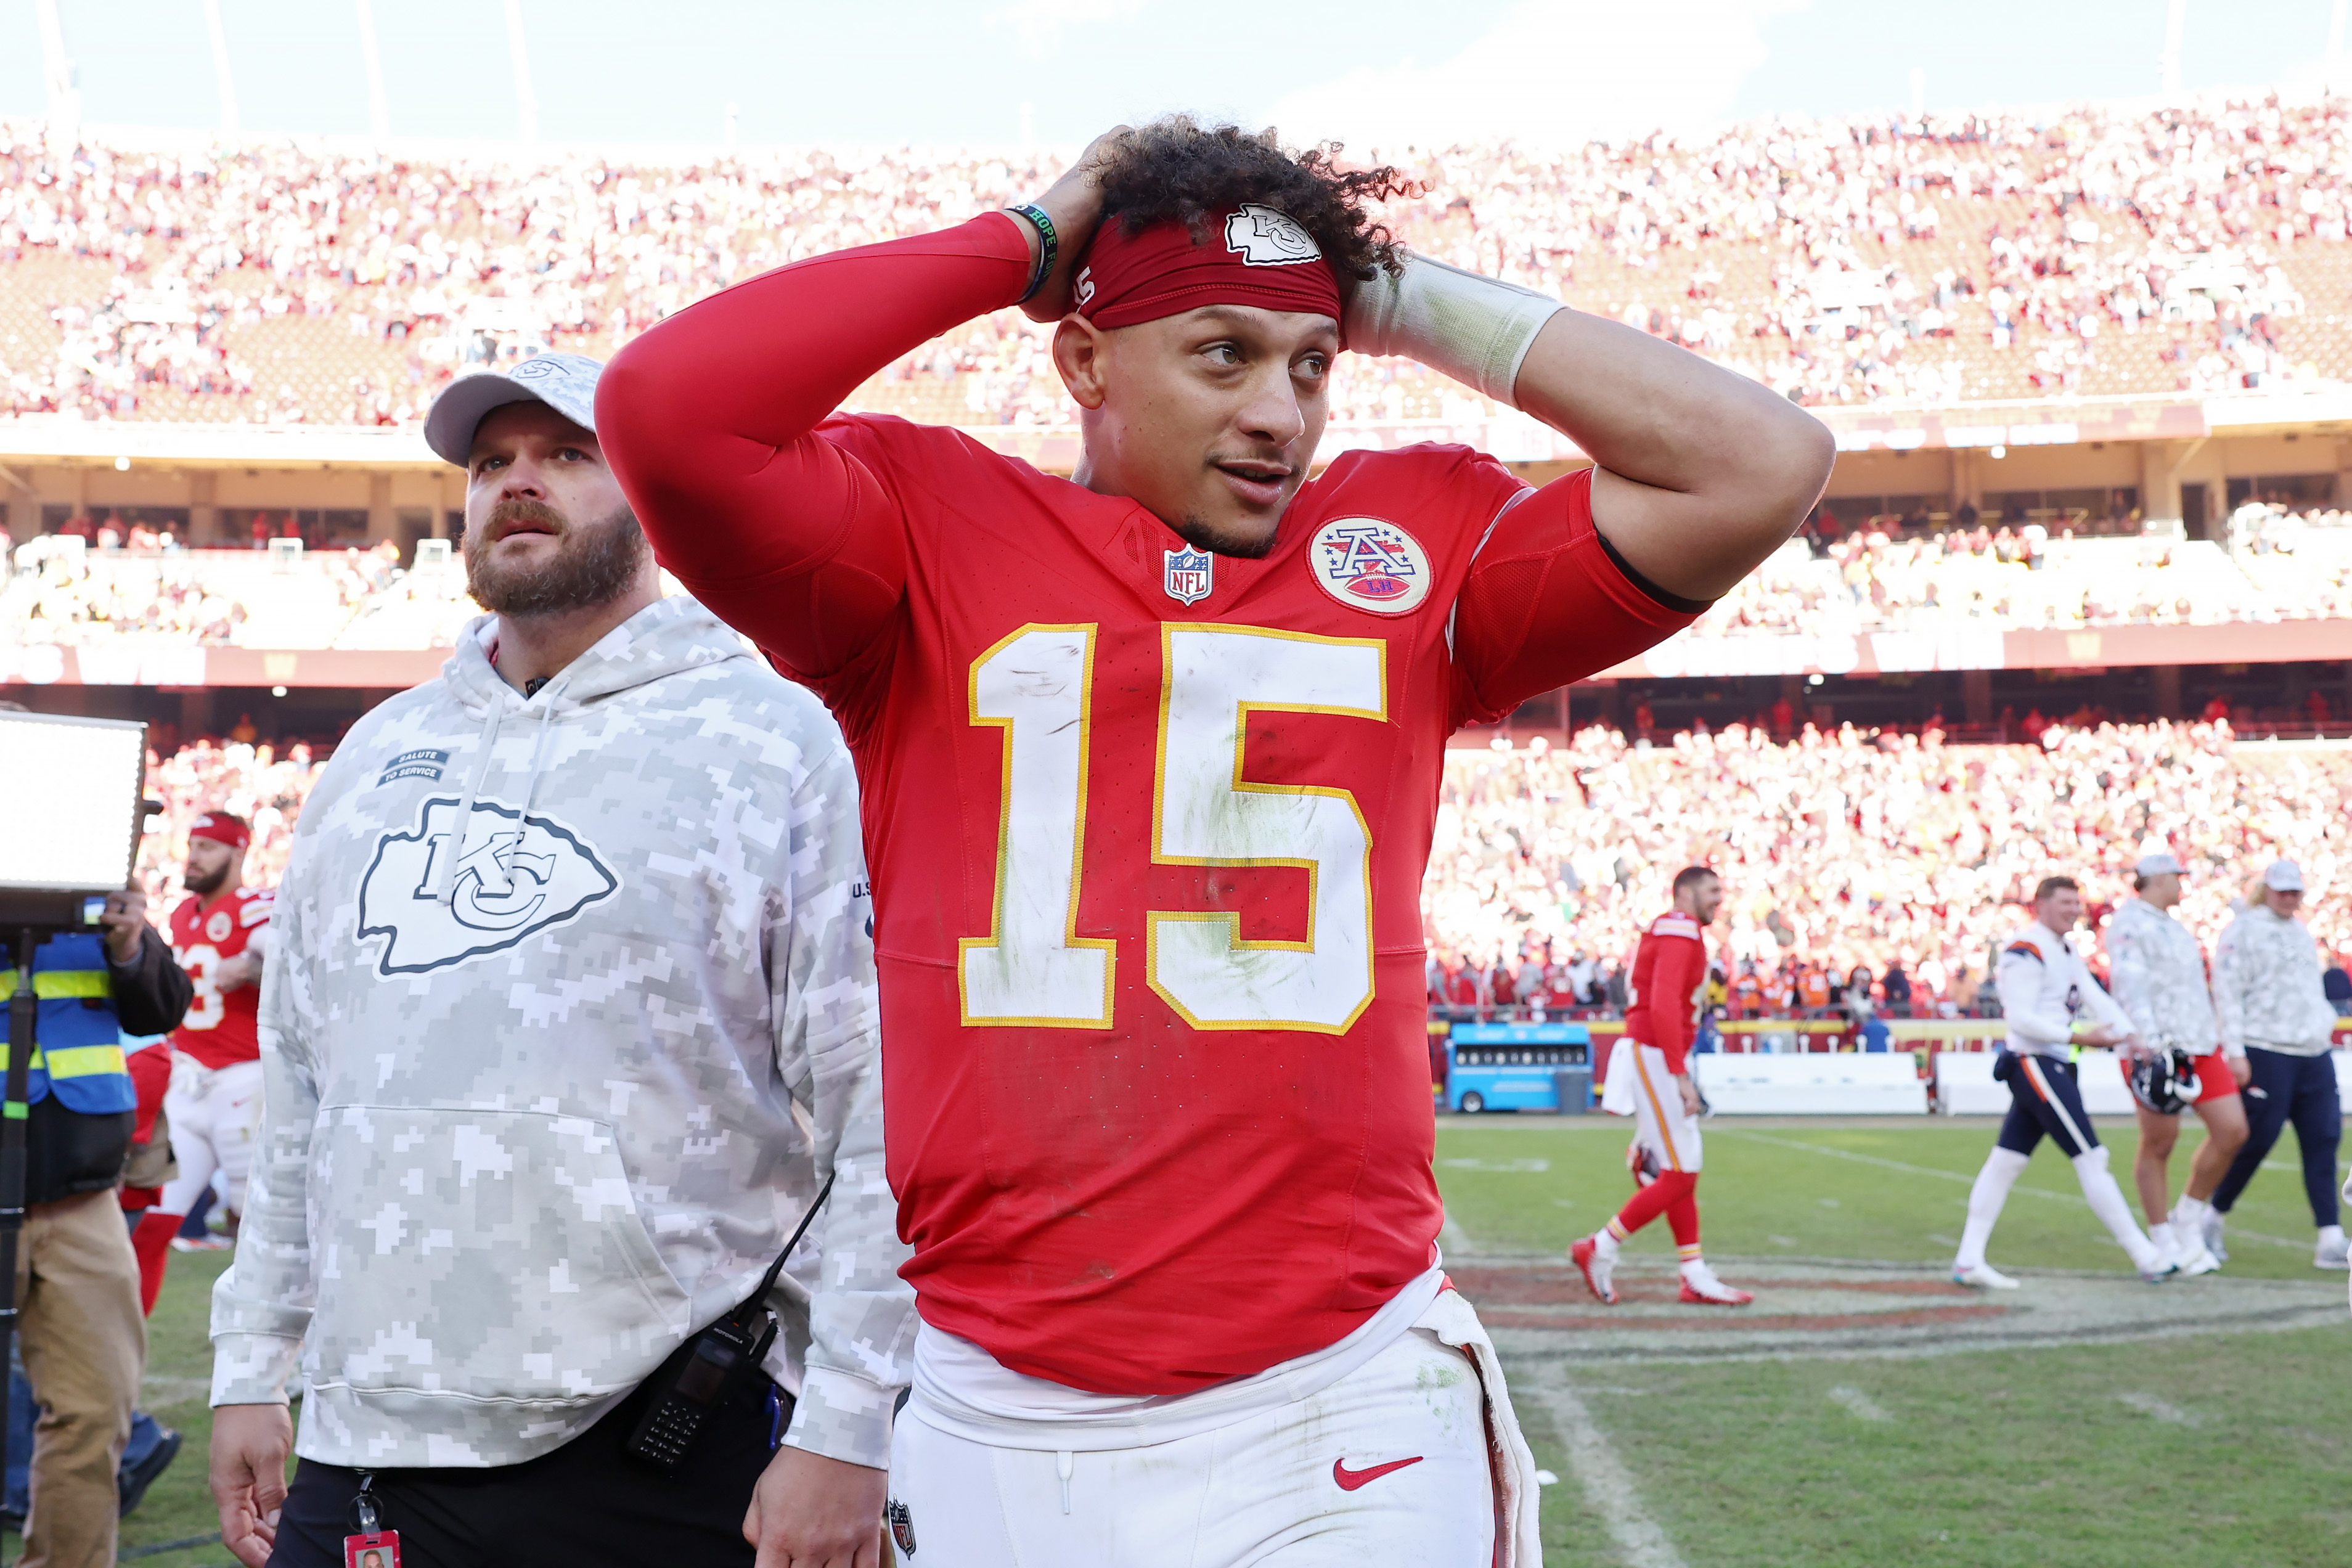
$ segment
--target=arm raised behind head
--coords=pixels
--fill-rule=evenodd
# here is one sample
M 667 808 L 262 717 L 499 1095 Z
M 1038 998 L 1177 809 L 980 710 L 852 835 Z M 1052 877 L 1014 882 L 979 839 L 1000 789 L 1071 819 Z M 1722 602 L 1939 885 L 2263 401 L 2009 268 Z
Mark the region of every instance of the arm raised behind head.
M 1794 533 L 1824 489 L 1834 458 L 1834 437 L 1818 420 L 1774 393 L 1682 348 L 1526 289 L 1412 255 L 1397 276 L 1381 273 L 1360 286 L 1347 310 L 1347 344 L 1369 354 L 1405 354 L 1545 421 L 1575 441 L 1599 465 L 1591 498 L 1594 528 L 1644 582 L 1685 600 L 1711 600 L 1721 595 Z

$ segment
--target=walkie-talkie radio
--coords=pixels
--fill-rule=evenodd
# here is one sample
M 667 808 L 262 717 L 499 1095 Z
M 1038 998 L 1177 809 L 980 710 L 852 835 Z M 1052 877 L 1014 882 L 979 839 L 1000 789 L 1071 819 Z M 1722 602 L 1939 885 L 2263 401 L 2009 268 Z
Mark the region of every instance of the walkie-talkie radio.
M 624 1450 L 632 1458 L 666 1473 L 674 1472 L 686 1457 L 701 1429 L 747 1372 L 761 1365 L 779 1330 L 775 1318 L 765 1303 L 785 1264 L 829 1196 L 835 1181 L 831 1175 L 749 1299 L 681 1346 L 649 1380 L 650 1398 Z

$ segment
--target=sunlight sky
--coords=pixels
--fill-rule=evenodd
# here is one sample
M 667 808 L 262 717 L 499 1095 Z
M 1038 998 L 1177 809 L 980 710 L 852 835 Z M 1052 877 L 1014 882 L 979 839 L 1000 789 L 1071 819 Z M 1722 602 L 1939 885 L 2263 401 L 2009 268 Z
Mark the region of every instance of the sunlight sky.
M 1076 144 L 1105 125 L 1179 108 L 1280 124 L 1288 134 L 1391 143 L 1505 131 L 1543 142 L 1772 114 L 1820 115 L 1907 106 L 1917 69 L 1933 110 L 2139 95 L 2156 90 L 2167 0 L 1975 0 L 1964 5 L 1886 4 L 1885 0 L 870 0 L 858 6 L 729 0 L 520 0 L 544 142 L 719 144 L 732 103 L 741 142 Z M 374 6 L 391 132 L 399 137 L 512 139 L 519 119 L 502 0 L 383 0 Z M 210 129 L 221 119 L 203 0 L 56 0 L 87 121 Z M 218 0 L 243 130 L 365 134 L 371 121 L 354 0 Z M 2336 0 L 2189 0 L 2180 68 L 2184 89 L 2249 88 L 2318 79 Z M 38 115 L 47 104 L 36 0 L 0 0 L 0 116 Z

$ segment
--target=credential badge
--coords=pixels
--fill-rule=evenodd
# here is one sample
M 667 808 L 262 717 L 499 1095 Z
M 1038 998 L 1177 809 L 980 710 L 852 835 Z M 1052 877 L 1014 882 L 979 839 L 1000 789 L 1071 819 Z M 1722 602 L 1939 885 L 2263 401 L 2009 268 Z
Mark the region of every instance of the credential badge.
M 1164 551 L 1165 567 L 1163 588 L 1170 596 L 1187 606 L 1209 596 L 1213 589 L 1213 557 L 1209 552 L 1186 548 Z
M 1379 615 L 1397 616 L 1417 609 L 1426 599 L 1432 587 L 1429 560 L 1422 545 L 1402 529 L 1379 519 L 1358 517 L 1333 520 L 1318 530 L 1309 545 L 1309 567 L 1319 584 L 1339 603 Z

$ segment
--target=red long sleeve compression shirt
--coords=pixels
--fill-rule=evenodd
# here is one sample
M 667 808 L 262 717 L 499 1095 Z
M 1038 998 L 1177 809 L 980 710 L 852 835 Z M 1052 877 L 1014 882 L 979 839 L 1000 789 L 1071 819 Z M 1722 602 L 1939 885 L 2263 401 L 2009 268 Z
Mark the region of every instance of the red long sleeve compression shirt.
M 890 483 L 822 426 L 855 387 L 933 337 L 1018 299 L 1032 263 L 1021 221 L 992 212 L 954 228 L 814 258 L 742 283 L 671 317 L 619 353 L 601 378 L 597 402 L 599 438 L 663 564 L 723 618 L 753 637 L 796 677 L 819 679 L 849 666 L 887 626 L 905 595 L 908 563 L 904 505 Z M 1492 722 L 1530 697 L 1604 668 L 1677 631 L 1706 607 L 1638 582 L 1591 523 L 1586 477 L 1576 473 L 1529 493 L 1499 521 L 1460 591 L 1454 634 L 1460 683 L 1456 721 Z
M 721 617 L 751 634 L 798 674 L 824 675 L 851 661 L 898 607 L 907 576 L 906 537 L 887 486 L 816 428 L 864 380 L 933 337 L 1017 300 L 1027 281 L 1031 254 L 1020 221 L 998 212 L 951 229 L 811 258 L 740 284 L 675 315 L 622 351 L 601 377 L 597 398 L 599 442 L 632 500 L 662 563 Z

